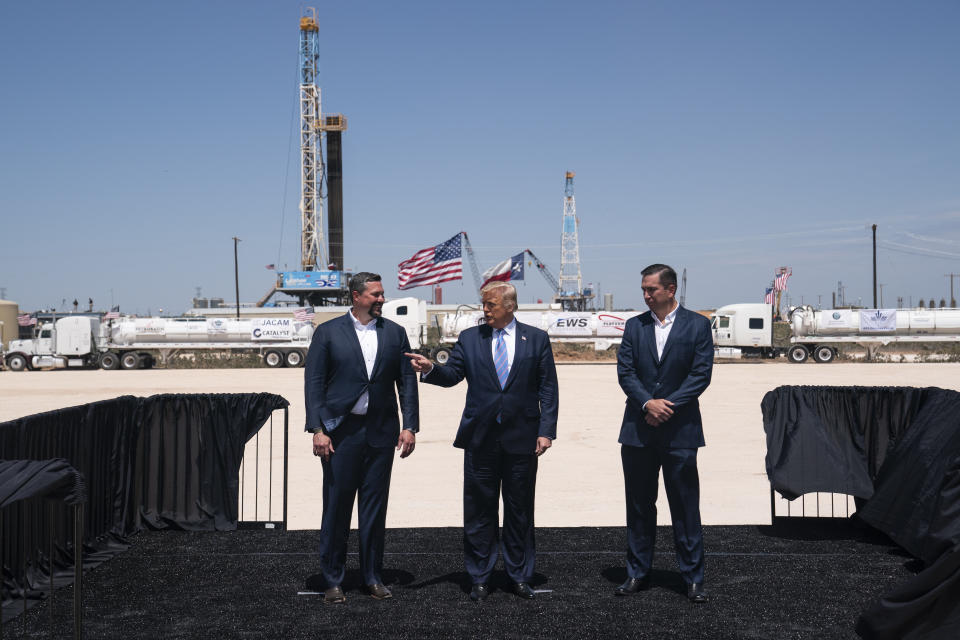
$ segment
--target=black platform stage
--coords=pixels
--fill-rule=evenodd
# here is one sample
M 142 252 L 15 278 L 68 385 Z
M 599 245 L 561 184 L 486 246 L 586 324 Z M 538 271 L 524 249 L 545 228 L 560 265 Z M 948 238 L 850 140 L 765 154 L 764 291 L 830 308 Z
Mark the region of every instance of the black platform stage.
M 468 600 L 469 580 L 462 567 L 460 528 L 389 529 L 385 579 L 395 592 L 393 600 L 375 601 L 360 590 L 355 531 L 351 534 L 345 605 L 323 605 L 322 596 L 306 593 L 317 589 L 316 531 L 156 532 L 134 535 L 131 549 L 84 575 L 84 633 L 85 638 L 350 638 L 616 638 L 855 638 L 854 627 L 861 612 L 884 593 L 913 574 L 915 561 L 874 531 L 842 520 L 780 521 L 774 526 L 706 526 L 708 604 L 688 604 L 675 564 L 670 527 L 660 527 L 652 590 L 630 597 L 615 597 L 612 590 L 624 579 L 624 528 L 538 528 L 537 599 L 525 602 L 507 591 L 505 573 L 495 572 L 491 597 L 481 605 Z M 4 627 L 4 637 L 46 637 L 52 626 L 46 601 Z M 53 638 L 70 636 L 72 587 L 55 592 Z

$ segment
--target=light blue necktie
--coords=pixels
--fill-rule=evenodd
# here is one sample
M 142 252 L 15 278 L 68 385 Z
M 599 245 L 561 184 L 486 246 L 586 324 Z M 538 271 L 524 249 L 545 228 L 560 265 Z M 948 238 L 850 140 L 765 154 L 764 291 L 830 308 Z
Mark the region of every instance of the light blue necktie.
M 494 362 L 501 389 L 505 386 L 509 373 L 508 355 L 504 337 L 504 329 L 498 329 L 495 347 Z

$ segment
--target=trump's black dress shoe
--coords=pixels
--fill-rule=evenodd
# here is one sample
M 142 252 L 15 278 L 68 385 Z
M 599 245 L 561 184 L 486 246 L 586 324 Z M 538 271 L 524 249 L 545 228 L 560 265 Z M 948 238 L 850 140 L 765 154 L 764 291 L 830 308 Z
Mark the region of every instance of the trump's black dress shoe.
M 630 595 L 650 588 L 651 583 L 650 576 L 648 575 L 641 578 L 629 578 L 622 584 L 615 589 L 615 595 L 622 596 Z
M 489 595 L 489 586 L 485 583 L 474 583 L 470 593 L 471 600 L 476 601 L 484 601 Z
M 535 598 L 535 592 L 529 584 L 524 582 L 518 582 L 513 584 L 512 590 L 518 596 L 525 599 L 531 599 Z
M 694 603 L 704 603 L 708 601 L 708 597 L 704 588 L 703 583 L 692 583 L 687 585 L 687 596 L 690 601 Z

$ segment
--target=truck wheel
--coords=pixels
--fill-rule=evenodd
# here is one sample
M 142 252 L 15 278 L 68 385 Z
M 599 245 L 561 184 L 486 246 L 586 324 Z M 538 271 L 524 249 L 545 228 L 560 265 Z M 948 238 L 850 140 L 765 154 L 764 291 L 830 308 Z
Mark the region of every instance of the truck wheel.
M 120 367 L 125 370 L 133 370 L 138 368 L 140 364 L 140 356 L 135 352 L 125 352 L 120 357 Z
M 788 350 L 787 355 L 789 361 L 795 363 L 802 363 L 806 361 L 809 355 L 809 352 L 805 346 L 801 345 L 794 345 Z
M 304 354 L 298 350 L 291 350 L 286 353 L 285 359 L 287 367 L 294 368 L 302 366 L 304 362 Z
M 834 359 L 835 353 L 832 347 L 826 346 L 816 346 L 813 352 L 814 360 L 819 363 L 829 363 Z
M 107 352 L 102 354 L 100 361 L 101 368 L 105 370 L 115 370 L 119 368 L 120 364 L 120 358 L 115 352 Z
M 264 364 L 269 368 L 278 368 L 282 366 L 284 362 L 284 357 L 280 352 L 271 350 L 265 353 L 263 357 Z
M 438 364 L 442 365 L 446 365 L 449 360 L 451 352 L 449 348 L 445 347 L 438 347 L 432 352 L 432 357 Z
M 7 357 L 6 362 L 6 366 L 12 371 L 17 371 L 15 372 L 24 371 L 27 367 L 27 359 L 21 354 L 14 354 Z

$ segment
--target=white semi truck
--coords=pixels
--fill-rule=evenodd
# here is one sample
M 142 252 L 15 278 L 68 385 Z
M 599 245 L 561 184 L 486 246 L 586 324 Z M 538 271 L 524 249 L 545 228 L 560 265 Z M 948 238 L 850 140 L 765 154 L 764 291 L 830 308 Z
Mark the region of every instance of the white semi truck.
M 960 309 L 834 309 L 816 310 L 808 305 L 792 308 L 788 317 L 791 331 L 790 346 L 776 347 L 773 340 L 772 304 L 731 304 L 720 308 L 712 315 L 715 347 L 738 349 L 745 355 L 772 357 L 785 353 L 790 362 L 801 363 L 812 357 L 815 362 L 826 363 L 835 359 L 839 346 L 853 344 L 866 347 L 870 351 L 891 343 L 911 344 L 935 342 L 960 342 Z
M 315 327 L 309 322 L 299 322 L 291 315 L 286 316 L 223 318 L 184 317 L 180 318 L 140 318 L 124 317 L 103 322 L 98 318 L 83 316 L 65 317 L 42 325 L 37 338 L 11 341 L 3 359 L 9 370 L 76 368 L 133 369 L 150 367 L 157 360 L 164 362 L 175 353 L 212 351 L 259 354 L 267 367 L 302 367 Z M 425 303 L 414 298 L 403 298 L 384 303 L 383 315 L 405 327 L 413 349 L 422 349 L 421 338 L 426 321 Z

